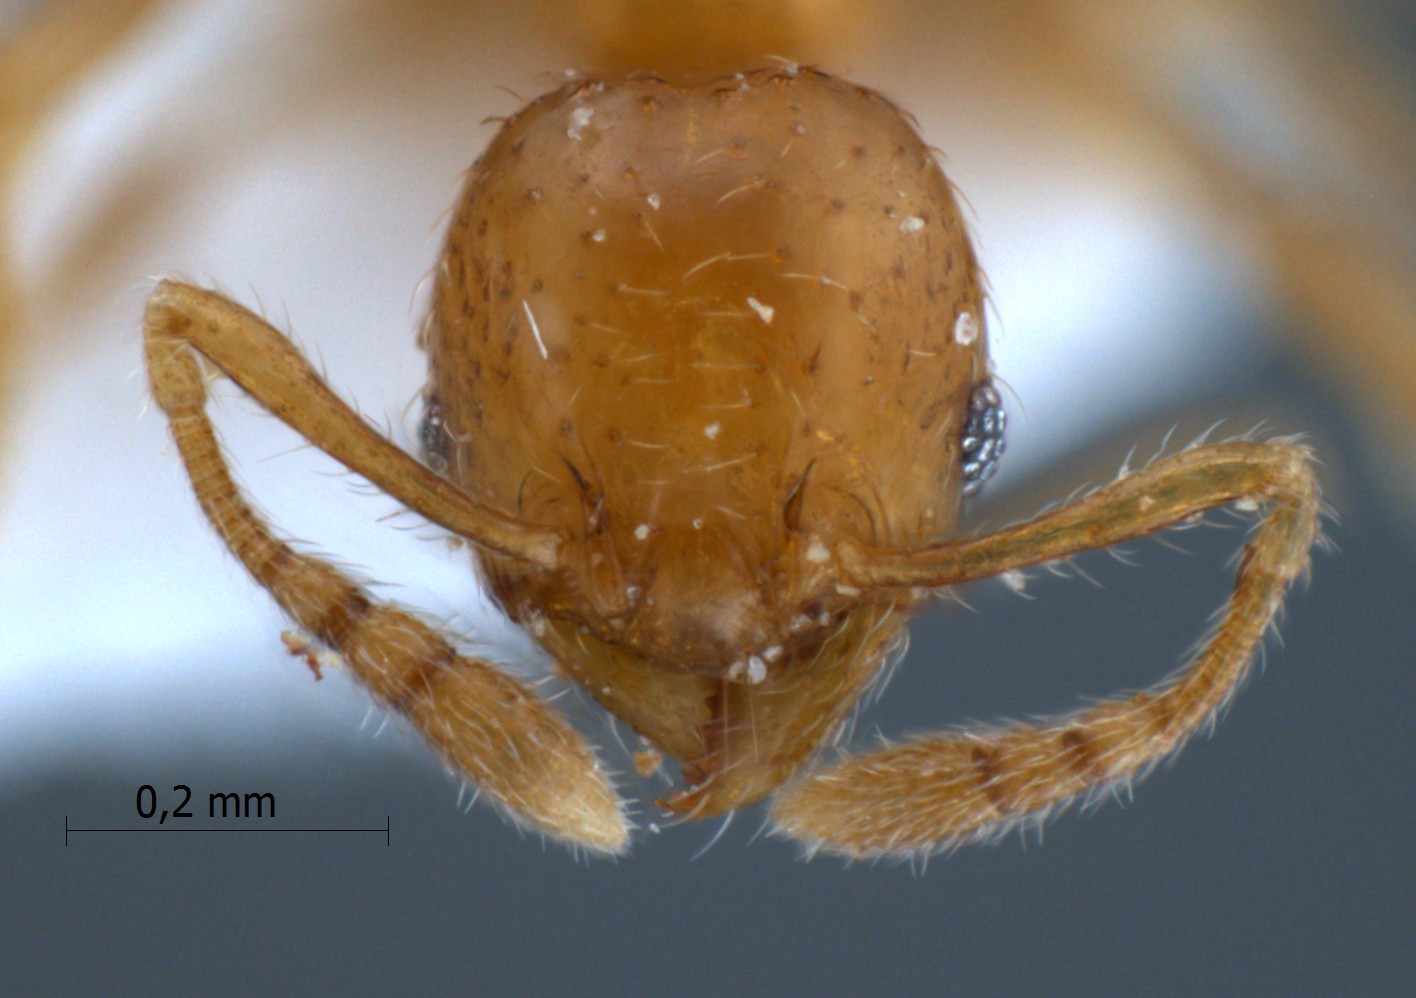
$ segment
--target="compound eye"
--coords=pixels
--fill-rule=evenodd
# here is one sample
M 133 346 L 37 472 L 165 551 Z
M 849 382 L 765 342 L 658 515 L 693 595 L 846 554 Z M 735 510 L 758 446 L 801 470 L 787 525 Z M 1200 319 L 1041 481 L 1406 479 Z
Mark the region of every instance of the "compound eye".
M 447 437 L 443 407 L 435 395 L 428 393 L 424 399 L 425 408 L 418 435 L 424 462 L 428 467 L 440 474 L 446 470 L 447 464 L 446 455 Z
M 1005 449 L 1006 414 L 1003 410 L 1001 396 L 990 379 L 979 383 L 972 392 L 961 444 L 962 475 L 963 479 L 962 492 L 966 497 L 977 493 L 988 479 L 992 478 L 997 471 L 998 461 Z

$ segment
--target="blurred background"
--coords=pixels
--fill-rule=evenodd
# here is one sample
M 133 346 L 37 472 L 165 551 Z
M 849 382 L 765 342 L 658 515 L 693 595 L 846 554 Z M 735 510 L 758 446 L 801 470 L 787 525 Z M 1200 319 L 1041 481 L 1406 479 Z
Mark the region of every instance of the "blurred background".
M 0 286 L 0 892 L 10 901 L 0 942 L 0 981 L 30 991 L 249 988 L 259 967 L 284 986 L 369 991 L 454 985 L 498 993 L 919 993 L 1104 993 L 1397 994 L 1415 989 L 1413 674 L 1416 621 L 1416 12 L 1399 0 L 1119 5 L 1097 2 L 550 2 L 520 7 L 477 1 L 12 0 L 0 8 L 0 170 L 6 196 Z M 202 523 L 141 375 L 139 313 L 154 276 L 175 275 L 218 286 L 292 332 L 341 392 L 408 446 L 425 362 L 412 341 L 447 208 L 494 122 L 574 72 L 631 66 L 689 77 L 773 59 L 811 63 L 882 91 L 912 113 L 966 199 L 992 294 L 989 330 L 1013 421 L 1003 473 L 970 508 L 968 530 L 998 526 L 1116 473 L 1126 455 L 1177 446 L 1224 419 L 1214 436 L 1305 432 L 1320 457 L 1338 553 L 1321 554 L 1258 674 L 1216 730 L 1138 788 L 1135 800 L 1048 825 L 1045 849 L 1013 838 L 911 868 L 798 862 L 794 846 L 760 836 L 761 813 L 745 812 L 702 857 L 716 824 L 644 832 L 628 860 L 587 865 L 520 837 L 481 806 L 465 814 L 438 763 L 336 670 L 319 682 L 281 647 L 282 618 Z M 1134 569 L 1098 554 L 1080 564 L 1100 585 L 1038 577 L 1021 598 L 999 582 L 981 583 L 921 616 L 903 669 L 858 724 L 859 738 L 1065 710 L 1088 698 L 1151 684 L 1174 669 L 1226 593 L 1242 531 L 1215 527 L 1131 547 Z M 215 416 L 245 485 L 281 528 L 388 584 L 379 593 L 431 613 L 514 669 L 536 675 L 547 663 L 483 602 L 465 555 L 383 497 L 363 495 L 338 469 L 223 383 Z M 150 784 L 167 807 L 174 784 L 190 785 L 201 815 L 208 792 L 272 792 L 281 828 L 389 828 L 378 834 L 64 834 L 65 827 L 142 828 L 133 797 Z M 621 770 L 629 737 L 572 694 L 560 700 Z M 664 787 L 651 781 L 627 787 L 644 802 Z

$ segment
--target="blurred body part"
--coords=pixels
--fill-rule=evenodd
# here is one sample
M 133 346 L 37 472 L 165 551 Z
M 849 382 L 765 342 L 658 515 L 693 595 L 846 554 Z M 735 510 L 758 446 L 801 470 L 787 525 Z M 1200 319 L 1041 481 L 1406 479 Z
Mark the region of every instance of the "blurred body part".
M 23 363 L 19 348 L 24 312 L 24 297 L 14 262 L 10 219 L 12 203 L 24 196 L 13 186 L 29 142 L 73 85 L 121 40 L 157 0 L 52 0 L 21 14 L 16 24 L 0 24 L 0 428 L 0 482 L 3 482 L 4 457 L 11 432 L 10 403 L 18 382 L 16 373 Z

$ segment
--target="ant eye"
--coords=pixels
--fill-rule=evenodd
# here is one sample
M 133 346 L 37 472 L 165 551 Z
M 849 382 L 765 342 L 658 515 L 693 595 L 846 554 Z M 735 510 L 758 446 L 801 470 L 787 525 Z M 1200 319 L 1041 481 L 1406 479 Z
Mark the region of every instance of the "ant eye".
M 975 387 L 971 395 L 968 413 L 961 443 L 961 456 L 963 476 L 963 495 L 968 496 L 977 493 L 985 482 L 996 473 L 999 459 L 1004 451 L 1005 441 L 1006 416 L 999 393 L 991 381 L 985 380 Z
M 425 463 L 432 469 L 441 473 L 447 466 L 445 453 L 447 439 L 444 427 L 444 410 L 439 400 L 434 396 L 430 396 L 426 399 L 423 417 L 419 428 L 418 435 Z

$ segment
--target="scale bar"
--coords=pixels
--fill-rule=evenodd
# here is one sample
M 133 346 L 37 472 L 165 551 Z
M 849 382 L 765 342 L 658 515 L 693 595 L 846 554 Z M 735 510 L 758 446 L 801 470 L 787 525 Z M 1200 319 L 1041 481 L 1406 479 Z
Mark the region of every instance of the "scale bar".
M 165 826 L 161 827 L 99 828 L 78 828 L 69 826 L 67 814 L 65 817 L 65 847 L 69 845 L 69 837 L 71 833 L 164 833 L 168 832 L 193 833 L 225 832 L 230 833 L 373 833 L 385 833 L 386 847 L 391 845 L 391 817 L 386 815 L 386 826 L 382 828 L 252 828 L 230 827 L 222 828 Z

